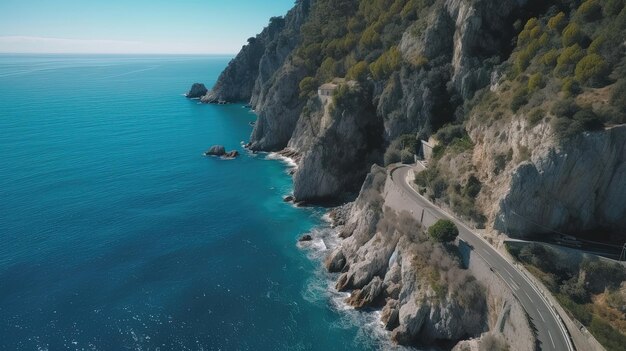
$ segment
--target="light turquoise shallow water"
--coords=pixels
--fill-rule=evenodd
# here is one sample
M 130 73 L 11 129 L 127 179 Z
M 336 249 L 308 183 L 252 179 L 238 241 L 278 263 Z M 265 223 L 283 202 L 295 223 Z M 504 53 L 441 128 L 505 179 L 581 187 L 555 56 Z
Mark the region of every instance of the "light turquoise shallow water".
M 323 350 L 366 349 L 379 345 L 368 336 L 372 331 L 355 326 L 366 321 L 356 312 L 338 314 L 332 303 L 319 262 L 306 258 L 316 253 L 296 248 L 296 237 L 320 224 L 321 209 L 296 209 L 280 200 L 292 187 L 284 163 L 244 153 L 238 160 L 228 161 L 203 157 L 201 153 L 213 144 L 223 144 L 229 149 L 240 149 L 240 141 L 247 141 L 255 116 L 240 105 L 218 106 L 198 104 L 181 96 L 194 80 L 212 84 L 229 59 L 216 57 L 0 56 L 0 288 L 0 347 L 5 350 L 62 349 L 138 350 L 175 349 Z

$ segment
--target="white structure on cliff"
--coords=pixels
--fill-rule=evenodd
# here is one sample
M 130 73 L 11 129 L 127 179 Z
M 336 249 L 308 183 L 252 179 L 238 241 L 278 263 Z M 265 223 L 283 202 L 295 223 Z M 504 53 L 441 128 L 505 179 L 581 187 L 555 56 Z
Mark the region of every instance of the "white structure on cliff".
M 332 97 L 333 92 L 337 89 L 338 85 L 334 83 L 327 83 L 322 85 L 321 85 L 318 90 L 318 96 L 321 98 L 327 98 Z

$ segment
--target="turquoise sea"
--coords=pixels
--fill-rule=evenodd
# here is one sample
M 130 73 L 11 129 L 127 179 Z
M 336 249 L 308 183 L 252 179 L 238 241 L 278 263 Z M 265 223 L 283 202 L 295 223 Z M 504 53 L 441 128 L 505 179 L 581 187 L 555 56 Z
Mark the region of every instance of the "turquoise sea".
M 196 81 L 212 85 L 230 57 L 83 56 L 46 56 L 4 55 L 0 57 L 0 349 L 4 350 L 334 350 L 379 348 L 381 343 L 370 337 L 373 331 L 360 325 L 373 322 L 355 312 L 339 312 L 341 295 L 333 295 L 314 251 L 296 246 L 297 237 L 322 224 L 323 209 L 299 209 L 281 201 L 292 190 L 286 164 L 261 154 L 251 155 L 242 150 L 241 141 L 247 141 L 256 116 L 241 105 L 202 105 L 181 95 Z M 242 151 L 243 157 L 230 161 L 201 156 L 213 143 Z

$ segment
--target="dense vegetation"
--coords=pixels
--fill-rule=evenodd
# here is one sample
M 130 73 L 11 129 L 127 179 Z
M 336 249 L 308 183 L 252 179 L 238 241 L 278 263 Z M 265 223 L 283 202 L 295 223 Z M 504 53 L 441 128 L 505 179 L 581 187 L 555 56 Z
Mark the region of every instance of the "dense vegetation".
M 540 244 L 529 244 L 520 248 L 508 244 L 507 248 L 511 254 L 527 266 L 532 273 L 538 276 L 557 298 L 563 307 L 590 330 L 590 331 L 607 350 L 613 351 L 622 350 L 626 342 L 626 292 L 621 290 L 621 284 L 626 282 L 626 269 L 618 264 L 596 259 L 590 259 L 574 260 L 555 250 Z
M 624 53 L 623 39 L 626 35 L 626 11 L 623 0 L 587 0 L 583 1 L 557 1 L 546 11 L 528 19 L 525 23 L 517 22 L 516 26 L 520 28 L 513 53 L 509 61 L 501 67 L 504 74 L 503 88 L 502 92 L 487 92 L 478 95 L 474 112 L 496 119 L 518 114 L 527 116 L 531 125 L 535 125 L 546 117 L 550 118 L 553 129 L 561 140 L 568 140 L 581 132 L 601 129 L 607 125 L 626 123 L 626 111 L 624 107 L 626 79 L 626 61 Z M 500 103 L 494 102 L 492 95 L 496 95 Z M 492 99 L 488 105 L 483 102 Z

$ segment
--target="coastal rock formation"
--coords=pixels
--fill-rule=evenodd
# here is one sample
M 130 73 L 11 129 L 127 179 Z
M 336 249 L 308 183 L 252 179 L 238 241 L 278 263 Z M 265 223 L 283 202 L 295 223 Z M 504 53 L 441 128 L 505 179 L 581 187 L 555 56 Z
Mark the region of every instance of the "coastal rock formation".
M 304 235 L 299 239 L 299 242 L 308 242 L 313 240 L 312 236 L 308 234 Z
M 239 152 L 236 150 L 226 152 L 225 147 L 221 145 L 214 145 L 208 150 L 203 154 L 206 156 L 212 156 L 221 157 L 227 159 L 233 159 L 239 156 Z
M 409 214 L 394 211 L 399 205 L 396 199 L 403 198 L 390 184 L 385 170 L 374 165 L 367 177 L 358 197 L 354 202 L 335 211 L 333 218 L 344 223 L 336 228 L 339 233 L 349 232 L 337 247 L 330 251 L 324 264 L 329 271 L 338 273 L 336 289 L 352 292 L 346 303 L 356 308 L 382 307 L 381 321 L 395 342 L 405 345 L 423 344 L 442 340 L 457 341 L 472 337 L 476 339 L 459 343 L 457 349 L 461 350 L 468 345 L 513 345 L 515 350 L 534 350 L 535 338 L 523 309 L 510 290 L 498 277 L 493 275 L 486 264 L 479 257 L 469 257 L 469 268 L 463 268 L 457 257 L 454 247 L 433 243 L 424 235 L 419 223 Z
M 397 214 L 389 209 L 383 210 L 385 200 L 383 196 L 387 175 L 384 169 L 374 166 L 348 216 L 345 227 L 352 232 L 328 258 L 325 264 L 330 271 L 342 271 L 337 281 L 337 290 L 352 291 L 347 303 L 357 308 L 383 306 L 383 322 L 392 333 L 392 339 L 401 344 L 410 345 L 416 342 L 426 343 L 438 340 L 458 340 L 468 335 L 479 335 L 487 328 L 486 305 L 483 289 L 450 255 L 443 246 L 431 242 L 423 235 L 418 223 L 406 214 Z
M 190 89 L 186 94 L 186 97 L 191 99 L 195 99 L 200 98 L 205 95 L 208 91 L 204 84 L 200 83 L 194 83 Z
M 601 131 L 584 133 L 562 144 L 555 140 L 549 125 L 540 124 L 522 137 L 515 125 L 499 131 L 507 136 L 506 140 L 494 142 L 479 142 L 475 151 L 477 164 L 490 162 L 480 155 L 491 153 L 501 153 L 512 145 L 515 153 L 520 149 L 533 150 L 531 158 L 518 164 L 512 164 L 510 170 L 488 182 L 493 188 L 492 197 L 484 199 L 485 212 L 493 214 L 495 229 L 513 236 L 525 236 L 529 234 L 557 231 L 576 232 L 600 228 L 617 230 L 626 227 L 626 167 L 626 126 L 620 126 Z M 481 128 L 480 134 L 493 134 L 494 130 Z M 478 131 L 472 133 L 479 140 Z M 497 206 L 486 206 L 490 201 Z
M 298 42 L 300 29 L 308 14 L 312 0 L 302 0 L 297 2 L 294 8 L 284 17 L 273 17 L 267 27 L 255 37 L 249 38 L 247 43 L 230 63 L 224 72 L 223 71 L 214 87 L 202 98 L 203 102 L 223 101 L 234 102 L 249 102 L 258 113 L 262 112 L 260 108 L 271 87 L 280 88 L 269 83 L 274 82 L 274 76 L 277 70 L 282 67 L 285 61 Z
M 205 156 L 221 156 L 225 155 L 226 151 L 225 152 L 225 147 L 221 145 L 215 145 L 205 152 Z
M 239 156 L 239 152 L 235 150 L 234 150 L 224 153 L 222 157 L 227 158 L 237 158 Z
M 294 195 L 297 200 L 315 201 L 319 202 L 340 198 L 343 192 L 356 192 L 363 180 L 370 164 L 380 157 L 382 139 L 380 135 L 376 135 L 376 131 L 382 129 L 381 121 L 376 115 L 361 87 L 357 86 L 345 87 L 344 95 L 336 99 L 320 111 L 311 111 L 311 115 L 301 117 L 290 147 L 305 150 L 294 178 Z

